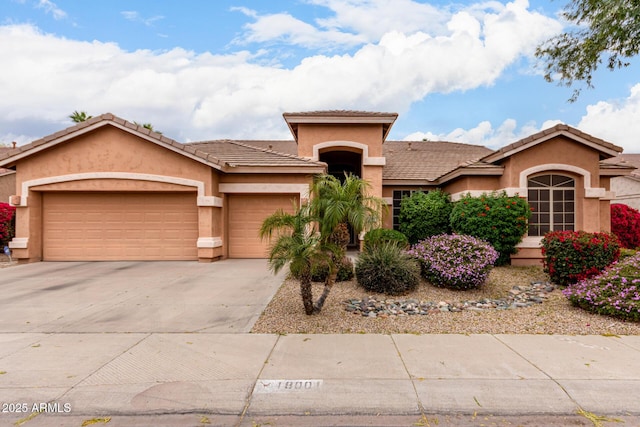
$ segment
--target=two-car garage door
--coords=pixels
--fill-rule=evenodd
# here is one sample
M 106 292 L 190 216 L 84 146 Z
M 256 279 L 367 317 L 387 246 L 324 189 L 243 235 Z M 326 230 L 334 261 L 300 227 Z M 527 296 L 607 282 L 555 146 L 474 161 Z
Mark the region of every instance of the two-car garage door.
M 43 259 L 51 261 L 73 260 L 197 260 L 198 216 L 195 192 L 155 193 L 53 192 L 43 192 Z
M 141 193 L 121 192 L 42 192 L 43 210 L 43 259 L 50 261 L 167 260 L 198 260 L 197 240 L 198 236 L 198 211 L 195 192 L 151 192 Z M 298 200 L 299 196 L 291 194 L 228 194 L 226 204 L 228 211 L 227 243 L 229 258 L 263 258 L 268 256 L 268 243 L 259 239 L 258 232 L 264 219 L 279 209 L 289 212 L 293 211 L 292 199 Z

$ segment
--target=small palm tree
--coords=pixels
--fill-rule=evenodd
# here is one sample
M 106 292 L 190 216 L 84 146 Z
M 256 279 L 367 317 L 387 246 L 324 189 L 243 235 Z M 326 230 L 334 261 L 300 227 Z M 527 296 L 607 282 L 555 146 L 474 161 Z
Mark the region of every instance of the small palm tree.
M 314 219 L 310 214 L 308 206 L 303 206 L 295 209 L 295 213 L 291 214 L 279 210 L 264 220 L 260 230 L 260 235 L 262 239 L 266 238 L 273 241 L 270 247 L 269 262 L 271 269 L 276 273 L 289 263 L 289 270 L 292 275 L 300 280 L 301 295 L 306 315 L 310 315 L 314 313 L 311 273 L 313 265 L 329 261 L 331 251 L 336 249 L 322 244 L 319 233 L 314 229 Z
M 349 239 L 348 224 L 358 234 L 363 231 L 379 226 L 383 203 L 381 199 L 367 195 L 370 186 L 368 182 L 356 176 L 349 174 L 342 181 L 331 175 L 322 175 L 316 176 L 311 187 L 311 197 L 310 208 L 319 225 L 320 239 L 325 245 L 337 246 L 340 250 L 330 253 L 329 271 L 322 294 L 314 306 L 314 312 L 320 312 L 336 280 L 337 276 L 339 261 L 345 256 Z
M 134 121 L 134 124 L 138 126 L 142 126 L 144 128 L 156 133 L 161 134 L 162 134 L 162 132 L 155 130 L 152 124 L 150 123 L 141 123 L 143 124 Z
M 88 116 L 86 112 L 82 111 L 74 111 L 71 115 L 67 116 L 75 123 L 79 123 L 83 122 L 92 118 L 93 117 L 89 115 Z

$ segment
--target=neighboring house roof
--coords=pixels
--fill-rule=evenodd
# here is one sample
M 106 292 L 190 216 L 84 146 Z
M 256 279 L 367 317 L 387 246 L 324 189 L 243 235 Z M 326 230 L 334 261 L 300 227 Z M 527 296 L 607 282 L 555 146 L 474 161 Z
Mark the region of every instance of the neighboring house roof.
M 635 169 L 630 175 L 635 177 L 640 178 L 640 154 L 622 154 L 621 157 L 623 161 L 638 169 Z
M 13 170 L 0 167 L 0 176 L 6 175 L 12 173 L 16 173 Z M 6 153 L 14 149 L 10 147 L 8 147 L 0 146 L 0 156 L 1 156 Z
M 383 153 L 386 158 L 386 163 L 383 169 L 383 178 L 386 182 L 395 180 L 410 181 L 435 182 L 439 178 L 457 168 L 464 165 L 469 166 L 481 157 L 493 152 L 493 151 L 483 146 L 469 144 L 435 141 L 388 141 L 383 147 Z
M 108 113 L 90 119 L 25 145 L 0 153 L 0 167 L 10 165 L 23 158 L 104 126 L 114 126 L 124 130 L 179 154 L 184 155 L 219 170 L 226 172 L 240 172 L 236 166 L 252 167 L 273 166 L 293 166 L 297 172 L 301 167 L 309 169 L 309 173 L 318 173 L 323 171 L 325 167 L 324 163 L 316 162 L 294 156 L 289 156 L 238 143 L 233 143 L 229 141 L 216 144 L 214 149 L 204 149 L 196 144 L 183 144 L 162 135 Z

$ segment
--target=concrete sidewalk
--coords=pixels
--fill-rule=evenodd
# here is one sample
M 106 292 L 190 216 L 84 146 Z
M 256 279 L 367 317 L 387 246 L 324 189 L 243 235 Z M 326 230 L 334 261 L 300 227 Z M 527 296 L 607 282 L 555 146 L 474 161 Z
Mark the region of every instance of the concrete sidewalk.
M 0 425 L 10 425 L 31 415 L 25 426 L 80 425 L 83 419 L 115 417 L 109 426 L 122 425 L 158 425 L 260 425 L 257 420 L 271 419 L 270 425 L 292 425 L 292 420 L 279 424 L 272 417 L 289 415 L 306 417 L 346 415 L 379 416 L 414 423 L 425 414 L 484 416 L 574 416 L 578 410 L 640 420 L 640 336 L 474 335 L 271 335 L 201 333 L 45 333 L 25 332 L 0 334 L 0 416 Z M 116 419 L 133 415 L 148 415 L 140 424 L 117 424 Z M 158 422 L 163 418 L 176 420 L 175 424 Z M 34 408 L 43 412 L 33 417 Z

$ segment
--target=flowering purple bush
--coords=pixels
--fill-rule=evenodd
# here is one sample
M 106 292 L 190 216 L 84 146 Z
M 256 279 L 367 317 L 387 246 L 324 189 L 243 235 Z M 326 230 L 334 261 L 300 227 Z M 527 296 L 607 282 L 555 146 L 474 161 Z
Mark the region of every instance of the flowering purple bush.
M 595 313 L 607 315 L 633 321 L 640 321 L 640 251 L 634 255 L 614 264 L 597 276 L 582 280 L 566 288 L 563 293 L 570 301 L 574 305 Z
M 444 234 L 430 237 L 418 243 L 407 252 L 417 258 L 421 266 L 422 275 L 435 286 L 456 289 L 470 289 L 480 287 L 485 281 L 499 255 L 497 251 L 486 241 L 468 235 L 448 235 Z

